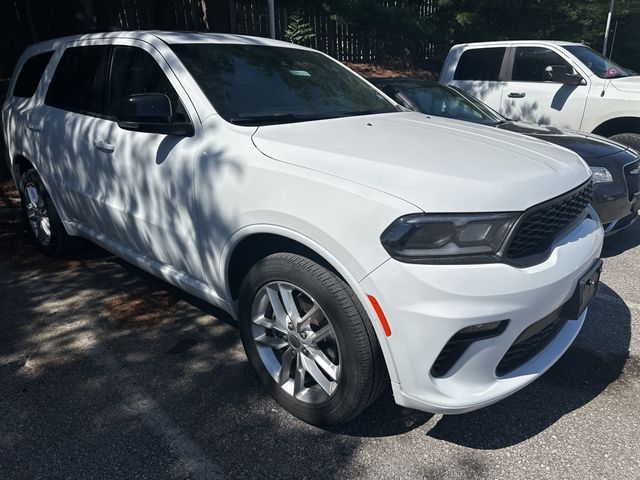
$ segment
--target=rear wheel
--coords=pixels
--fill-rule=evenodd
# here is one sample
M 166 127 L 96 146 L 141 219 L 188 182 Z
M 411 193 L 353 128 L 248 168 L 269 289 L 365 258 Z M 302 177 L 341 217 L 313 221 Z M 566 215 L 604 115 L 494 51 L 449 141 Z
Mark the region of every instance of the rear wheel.
M 364 410 L 381 394 L 388 382 L 380 348 L 372 327 L 353 291 L 333 272 L 307 258 L 295 254 L 279 253 L 267 257 L 254 266 L 243 282 L 240 295 L 241 308 L 240 323 L 241 336 L 248 358 L 266 388 L 283 407 L 297 417 L 311 424 L 326 425 L 346 422 Z
M 639 152 L 640 152 L 640 134 L 636 133 L 623 133 L 621 134 L 617 134 L 610 137 L 610 139 L 617 142 L 630 147 Z
M 55 207 L 40 177 L 35 169 L 29 169 L 22 175 L 20 183 L 20 191 L 23 216 L 38 247 L 45 254 L 51 256 L 60 256 L 70 253 L 79 247 L 82 241 L 78 238 L 69 236 L 62 223 Z

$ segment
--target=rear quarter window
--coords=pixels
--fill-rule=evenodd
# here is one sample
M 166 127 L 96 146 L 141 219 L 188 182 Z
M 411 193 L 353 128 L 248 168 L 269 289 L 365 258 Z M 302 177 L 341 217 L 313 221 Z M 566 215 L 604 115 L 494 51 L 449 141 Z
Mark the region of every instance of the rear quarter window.
M 474 80 L 495 81 L 499 80 L 500 71 L 502 66 L 503 59 L 506 51 L 506 47 L 496 47 L 494 48 L 479 48 L 467 50 L 463 52 L 458 62 L 454 76 L 454 80 Z
M 54 52 L 50 51 L 33 56 L 26 61 L 22 67 L 16 81 L 13 92 L 13 96 L 24 98 L 29 98 L 33 96 L 38 86 L 42 76 Z

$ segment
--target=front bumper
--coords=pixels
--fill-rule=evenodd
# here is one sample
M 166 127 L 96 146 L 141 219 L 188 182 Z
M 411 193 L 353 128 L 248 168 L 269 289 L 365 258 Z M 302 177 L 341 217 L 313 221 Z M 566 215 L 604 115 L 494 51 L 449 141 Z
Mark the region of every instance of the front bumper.
M 513 343 L 525 329 L 555 311 L 571 297 L 581 276 L 588 270 L 600 253 L 604 233 L 598 222 L 588 218 L 555 242 L 551 255 L 545 262 L 528 268 L 520 269 L 504 264 L 452 265 L 413 265 L 390 260 L 362 280 L 363 291 L 377 298 L 390 324 L 391 334 L 386 340 L 397 382 L 391 382 L 397 404 L 425 411 L 444 413 L 462 413 L 494 403 L 533 381 L 551 366 L 571 344 L 581 328 L 586 312 L 580 318 L 567 321 L 546 347 L 524 364 L 505 375 L 497 377 L 496 368 Z M 499 336 L 472 343 L 445 376 L 435 378 L 429 371 L 443 348 L 456 333 L 469 326 L 509 319 L 507 327 Z
M 607 235 L 615 233 L 630 225 L 636 220 L 640 203 L 640 195 L 636 195 L 634 199 L 630 201 L 625 182 L 595 183 L 592 204 L 599 216 Z

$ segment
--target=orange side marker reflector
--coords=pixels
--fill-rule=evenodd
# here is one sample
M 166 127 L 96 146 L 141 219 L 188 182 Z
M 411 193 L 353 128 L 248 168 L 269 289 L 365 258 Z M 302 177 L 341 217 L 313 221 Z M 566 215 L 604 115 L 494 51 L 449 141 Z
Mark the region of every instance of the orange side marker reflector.
M 391 336 L 391 330 L 389 324 L 385 315 L 383 311 L 376 298 L 372 295 L 368 295 L 368 298 L 372 305 L 375 311 L 378 316 L 380 322 L 387 337 Z

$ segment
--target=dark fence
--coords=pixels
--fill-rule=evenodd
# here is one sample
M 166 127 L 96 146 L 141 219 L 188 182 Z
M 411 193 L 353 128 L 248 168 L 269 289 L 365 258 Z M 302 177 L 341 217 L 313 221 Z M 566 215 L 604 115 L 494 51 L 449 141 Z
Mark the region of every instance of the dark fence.
M 367 27 L 345 21 L 340 21 L 321 8 L 315 7 L 300 8 L 283 6 L 276 9 L 276 36 L 280 39 L 285 39 L 285 30 L 292 14 L 300 15 L 313 29 L 315 36 L 304 44 L 322 51 L 341 61 L 372 63 L 393 58 L 400 59 L 407 53 L 400 50 L 409 43 L 403 38 L 404 32 L 395 30 L 394 25 L 381 24 Z M 263 0 L 236 0 L 234 4 L 236 32 L 249 35 L 268 36 L 267 2 Z M 442 46 L 424 37 L 420 42 L 418 56 L 433 57 L 441 54 Z M 432 0 L 424 0 L 415 3 L 414 12 L 424 20 L 430 17 L 436 12 L 436 2 Z M 381 1 L 380 4 L 392 9 L 394 5 L 402 6 L 402 1 Z
M 17 58 L 26 46 L 35 42 L 63 35 L 103 29 L 109 27 L 126 30 L 154 29 L 225 32 L 261 36 L 268 36 L 267 0 L 0 0 L 0 79 L 10 76 Z M 315 35 L 304 44 L 325 52 L 342 61 L 370 63 L 406 57 L 408 40 L 400 26 L 382 22 L 378 25 L 360 25 L 356 22 L 339 20 L 326 12 L 323 7 L 313 3 L 300 9 L 295 7 L 296 2 L 276 1 L 276 37 L 282 40 L 292 14 L 300 15 L 313 29 Z M 415 57 L 434 57 L 442 53 L 442 47 L 426 38 L 415 39 L 414 35 L 411 54 Z M 427 20 L 435 11 L 435 0 L 412 1 L 413 14 Z M 391 10 L 404 7 L 402 0 L 380 0 L 379 4 Z

